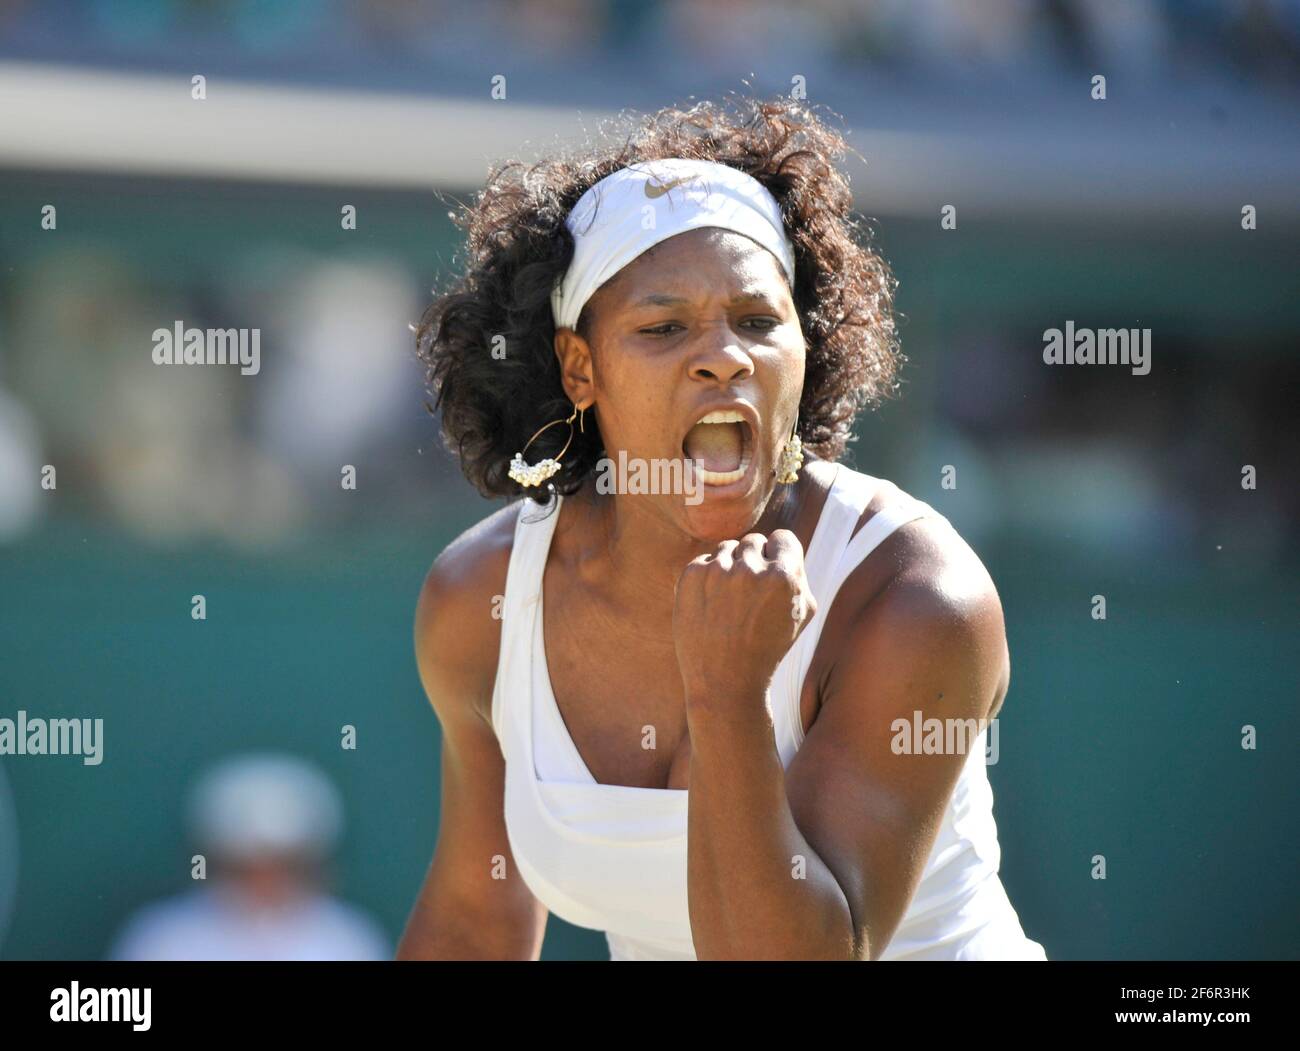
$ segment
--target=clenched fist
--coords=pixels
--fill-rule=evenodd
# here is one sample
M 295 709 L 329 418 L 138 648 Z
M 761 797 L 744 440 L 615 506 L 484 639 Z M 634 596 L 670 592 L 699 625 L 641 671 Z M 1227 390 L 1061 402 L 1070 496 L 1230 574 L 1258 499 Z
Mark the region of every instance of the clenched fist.
M 752 532 L 739 539 L 722 541 L 713 554 L 700 555 L 683 569 L 676 586 L 673 625 L 675 647 L 688 702 L 710 705 L 738 703 L 765 694 L 777 666 L 817 610 L 805 573 L 804 551 L 797 537 L 787 529 L 776 529 L 769 537 Z

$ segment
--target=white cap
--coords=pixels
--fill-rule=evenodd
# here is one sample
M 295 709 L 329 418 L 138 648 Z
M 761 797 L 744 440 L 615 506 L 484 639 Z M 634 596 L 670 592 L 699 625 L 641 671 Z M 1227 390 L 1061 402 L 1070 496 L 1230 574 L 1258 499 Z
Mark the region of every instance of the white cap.
M 785 232 L 779 205 L 772 195 L 757 179 L 731 166 L 709 161 L 669 158 L 630 165 L 595 183 L 577 202 L 565 222 L 575 240 L 574 256 L 566 273 L 551 295 L 555 326 L 574 328 L 589 297 L 616 273 L 654 245 L 686 231 L 703 227 L 725 228 L 744 235 L 771 251 L 780 263 L 793 291 L 795 264 L 794 250 Z
M 244 857 L 283 852 L 325 853 L 336 844 L 342 829 L 342 804 L 336 788 L 314 765 L 290 755 L 247 754 L 223 760 L 203 774 L 193 792 L 190 814 L 195 835 L 203 848 L 223 855 Z

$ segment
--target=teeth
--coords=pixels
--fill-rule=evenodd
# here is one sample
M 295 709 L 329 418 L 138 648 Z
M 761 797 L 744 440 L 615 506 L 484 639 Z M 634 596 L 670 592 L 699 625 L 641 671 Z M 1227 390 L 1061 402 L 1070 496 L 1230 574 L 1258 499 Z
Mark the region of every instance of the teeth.
M 692 461 L 686 461 L 692 465 L 700 482 L 705 485 L 720 486 L 739 481 L 744 477 L 748 469 L 750 462 L 748 455 L 744 455 L 737 469 L 726 472 L 709 471 Z
M 702 469 L 698 469 L 698 477 L 703 484 L 716 486 L 729 484 L 741 480 L 745 475 L 748 466 L 744 464 L 732 472 L 715 472 Z
M 739 412 L 732 410 L 720 410 L 711 412 L 697 421 L 697 425 L 702 424 L 741 423 L 745 422 L 743 417 Z

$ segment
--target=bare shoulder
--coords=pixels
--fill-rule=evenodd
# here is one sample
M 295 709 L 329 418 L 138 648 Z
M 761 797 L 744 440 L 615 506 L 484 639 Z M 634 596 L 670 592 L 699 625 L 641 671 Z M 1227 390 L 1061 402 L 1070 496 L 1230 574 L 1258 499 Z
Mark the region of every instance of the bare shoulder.
M 972 676 L 988 685 L 990 715 L 997 713 L 1009 685 L 1010 667 L 1002 606 L 994 581 L 979 556 L 945 518 L 927 515 L 897 528 L 844 579 L 846 629 L 844 642 L 858 649 L 868 641 L 883 652 L 908 655 L 912 661 L 959 662 Z M 894 483 L 873 478 L 877 489 L 855 528 L 860 530 L 879 510 L 911 497 Z
M 900 601 L 909 600 L 916 605 L 915 612 L 922 615 L 940 610 L 978 612 L 991 604 L 1000 605 L 994 583 L 982 561 L 966 541 L 946 519 L 935 515 L 927 515 L 900 526 L 878 548 L 889 568 L 886 591 Z M 898 502 L 916 499 L 892 482 L 878 479 L 878 488 L 855 528 L 859 529 L 879 511 Z
M 505 506 L 461 533 L 439 554 L 426 575 L 419 594 L 415 616 L 414 635 L 417 663 L 423 685 L 442 723 L 473 713 L 490 724 L 491 697 L 500 645 L 502 605 L 519 506 L 517 502 Z

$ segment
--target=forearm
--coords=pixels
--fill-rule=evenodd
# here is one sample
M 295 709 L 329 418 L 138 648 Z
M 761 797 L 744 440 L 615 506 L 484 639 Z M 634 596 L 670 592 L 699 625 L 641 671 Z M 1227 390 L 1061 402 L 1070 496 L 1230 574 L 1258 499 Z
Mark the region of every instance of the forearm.
M 396 960 L 521 961 L 536 961 L 540 955 L 540 943 L 527 931 L 505 923 L 494 917 L 451 917 L 443 910 L 422 914 L 417 910 L 410 918 L 395 953 Z
M 688 889 L 693 940 L 698 959 L 856 959 L 852 916 L 845 896 L 836 879 L 797 828 L 785 794 L 784 772 L 774 741 L 772 724 L 760 697 L 754 704 L 728 705 L 725 712 L 687 701 L 691 751 L 688 833 Z
M 546 917 L 544 909 L 527 910 L 507 898 L 487 901 L 474 900 L 440 878 L 435 861 L 410 913 L 396 951 L 396 960 L 535 960 L 539 958 Z
M 501 958 L 492 954 L 481 938 L 476 938 L 466 926 L 446 922 L 432 910 L 421 910 L 417 907 L 409 920 L 397 947 L 395 958 L 399 960 L 460 960 Z

